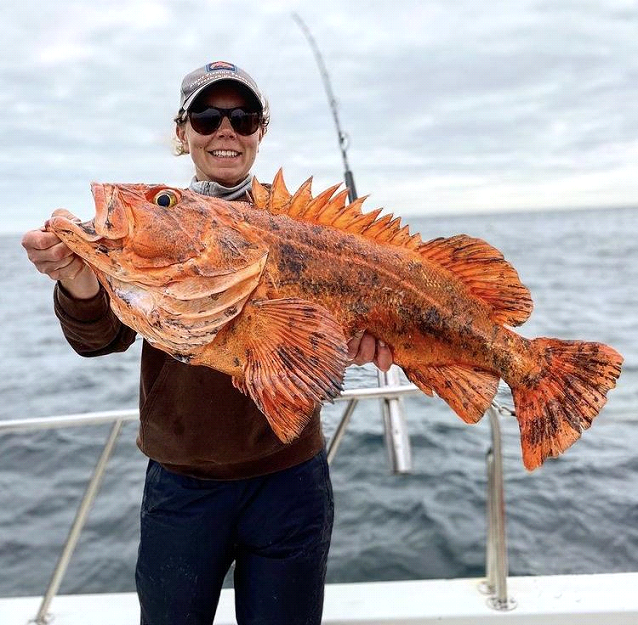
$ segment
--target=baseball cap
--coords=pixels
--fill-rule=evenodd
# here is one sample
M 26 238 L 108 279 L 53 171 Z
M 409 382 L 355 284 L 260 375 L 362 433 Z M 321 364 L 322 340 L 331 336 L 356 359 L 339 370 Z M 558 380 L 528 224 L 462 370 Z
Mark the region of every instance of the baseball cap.
M 180 113 L 187 111 L 200 93 L 206 88 L 219 81 L 229 80 L 238 82 L 248 88 L 255 96 L 260 105 L 263 112 L 267 110 L 267 102 L 254 80 L 243 70 L 234 64 L 224 61 L 215 61 L 193 71 L 185 76 L 182 82 L 180 94 Z

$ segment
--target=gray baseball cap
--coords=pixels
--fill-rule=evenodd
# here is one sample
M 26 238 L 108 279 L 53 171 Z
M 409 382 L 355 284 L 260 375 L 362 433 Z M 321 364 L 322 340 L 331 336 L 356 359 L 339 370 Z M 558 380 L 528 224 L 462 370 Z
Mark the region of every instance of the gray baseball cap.
M 200 93 L 215 82 L 227 80 L 235 81 L 247 87 L 255 96 L 261 107 L 262 111 L 266 112 L 267 102 L 254 80 L 243 70 L 234 64 L 223 61 L 215 61 L 193 71 L 183 79 L 180 94 L 180 114 L 186 112 Z

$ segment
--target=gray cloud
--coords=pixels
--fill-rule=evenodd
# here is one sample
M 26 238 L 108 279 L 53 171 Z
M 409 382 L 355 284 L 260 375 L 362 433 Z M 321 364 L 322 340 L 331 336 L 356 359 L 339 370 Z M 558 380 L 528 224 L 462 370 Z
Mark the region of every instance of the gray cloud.
M 314 173 L 316 191 L 340 179 L 342 170 L 333 123 L 312 52 L 290 15 L 296 9 L 309 25 L 323 53 L 337 94 L 342 124 L 352 140 L 349 156 L 359 190 L 403 215 L 423 211 L 480 210 L 634 203 L 638 192 L 635 171 L 638 164 L 638 21 L 635 2 L 498 2 L 485 6 L 472 2 L 379 2 L 327 3 L 247 1 L 225 5 L 171 0 L 136 2 L 115 0 L 97 5 L 65 1 L 41 7 L 22 2 L 5 11 L 0 75 L 5 86 L 0 96 L 4 112 L 0 134 L 7 149 L 0 155 L 3 231 L 18 231 L 38 225 L 60 203 L 87 216 L 91 211 L 89 180 L 166 182 L 184 185 L 190 177 L 190 161 L 170 155 L 170 141 L 180 79 L 188 70 L 216 58 L 231 60 L 252 72 L 269 96 L 274 116 L 255 170 L 260 179 L 268 180 L 281 165 L 292 188 Z

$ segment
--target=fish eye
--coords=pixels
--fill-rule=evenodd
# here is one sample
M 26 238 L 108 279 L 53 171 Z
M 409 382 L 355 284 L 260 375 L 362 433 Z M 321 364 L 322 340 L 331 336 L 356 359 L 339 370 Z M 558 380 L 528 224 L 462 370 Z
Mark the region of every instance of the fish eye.
M 176 193 L 169 189 L 164 189 L 155 194 L 152 201 L 157 205 L 168 208 L 175 206 L 179 200 L 179 198 Z

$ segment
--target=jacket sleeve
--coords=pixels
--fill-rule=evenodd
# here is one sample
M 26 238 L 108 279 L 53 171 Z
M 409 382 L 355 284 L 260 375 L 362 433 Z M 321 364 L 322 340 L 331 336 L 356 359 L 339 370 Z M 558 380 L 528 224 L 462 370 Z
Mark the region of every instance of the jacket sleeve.
M 81 356 L 90 357 L 124 351 L 134 342 L 136 334 L 134 330 L 123 324 L 110 309 L 108 296 L 102 287 L 96 296 L 87 300 L 78 300 L 73 297 L 57 282 L 54 291 L 54 311 L 60 321 L 63 333 L 66 339 L 75 351 Z

